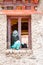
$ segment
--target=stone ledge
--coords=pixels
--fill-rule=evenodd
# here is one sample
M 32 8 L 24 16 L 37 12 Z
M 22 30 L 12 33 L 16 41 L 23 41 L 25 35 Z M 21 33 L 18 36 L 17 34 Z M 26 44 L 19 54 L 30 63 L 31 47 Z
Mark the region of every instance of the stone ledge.
M 31 53 L 33 51 L 29 49 L 22 49 L 18 50 L 12 49 L 8 49 L 5 51 L 7 55 L 8 54 L 11 53 L 9 54 L 16 53 Z
M 28 49 L 22 49 L 18 50 L 12 49 L 7 49 L 6 52 L 5 52 L 8 57 L 13 56 L 11 57 L 20 58 L 25 56 L 29 56 L 34 52 L 32 50 Z

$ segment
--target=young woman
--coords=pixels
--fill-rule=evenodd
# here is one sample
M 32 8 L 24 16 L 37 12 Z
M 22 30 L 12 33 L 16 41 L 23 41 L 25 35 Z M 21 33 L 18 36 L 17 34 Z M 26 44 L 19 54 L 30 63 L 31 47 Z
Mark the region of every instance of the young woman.
M 12 49 L 18 49 L 16 50 L 20 49 L 21 45 L 21 42 L 20 42 L 17 30 L 14 30 L 12 34 L 11 46 Z

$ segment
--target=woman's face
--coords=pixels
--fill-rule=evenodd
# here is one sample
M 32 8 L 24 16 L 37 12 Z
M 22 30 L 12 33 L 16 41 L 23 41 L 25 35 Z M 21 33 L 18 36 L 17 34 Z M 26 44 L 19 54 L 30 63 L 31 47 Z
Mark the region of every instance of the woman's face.
M 15 37 L 18 36 L 18 33 L 15 29 L 13 32 L 13 36 Z

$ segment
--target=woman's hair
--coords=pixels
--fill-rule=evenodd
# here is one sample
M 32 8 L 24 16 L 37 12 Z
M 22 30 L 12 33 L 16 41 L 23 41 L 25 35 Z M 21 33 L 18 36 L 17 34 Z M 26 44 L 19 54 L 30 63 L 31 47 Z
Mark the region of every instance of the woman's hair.
M 14 43 L 15 42 L 20 39 L 19 38 L 19 37 L 17 29 L 16 31 L 15 29 L 11 35 L 11 47 Z

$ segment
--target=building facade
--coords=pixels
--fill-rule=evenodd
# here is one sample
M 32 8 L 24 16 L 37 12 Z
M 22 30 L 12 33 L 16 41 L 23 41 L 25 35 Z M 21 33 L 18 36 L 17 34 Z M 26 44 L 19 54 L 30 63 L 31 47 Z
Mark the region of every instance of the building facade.
M 10 54 L 8 58 L 6 55 L 6 53 L 9 53 L 9 51 L 8 47 L 9 49 L 11 42 L 11 33 L 12 33 L 14 29 L 18 30 L 19 34 L 20 42 L 21 40 L 22 39 L 25 39 L 23 37 L 23 35 L 28 35 L 28 38 L 26 37 L 28 40 L 28 41 L 26 39 L 27 44 L 28 43 L 28 48 L 29 46 L 28 51 L 30 49 L 34 51 L 35 50 L 36 50 L 42 46 L 43 46 L 42 42 L 43 44 L 43 13 L 42 15 L 43 9 L 43 0 L 37 1 L 39 0 L 3 0 L 5 1 L 1 0 L 0 1 L 0 64 L 3 65 L 11 65 L 10 61 L 11 63 L 11 59 L 13 64 L 14 65 L 15 64 L 14 61 L 16 62 L 14 58 L 15 57 L 17 57 L 13 55 L 13 58 L 11 54 Z M 11 51 L 10 51 L 12 54 L 13 51 L 16 52 L 13 50 Z M 20 53 L 23 54 L 23 53 L 24 52 Z M 30 53 L 28 52 L 27 52 L 28 54 Z M 21 37 L 21 35 L 22 37 L 21 39 Z M 29 64 L 31 65 L 31 63 Z M 23 40 L 24 41 L 26 40 Z M 21 55 L 20 56 L 21 58 Z

